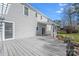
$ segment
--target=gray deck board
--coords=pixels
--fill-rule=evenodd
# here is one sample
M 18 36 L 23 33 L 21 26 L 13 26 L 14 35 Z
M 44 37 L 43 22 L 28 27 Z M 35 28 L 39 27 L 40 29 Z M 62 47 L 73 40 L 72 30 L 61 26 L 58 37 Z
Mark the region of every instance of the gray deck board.
M 65 53 L 66 49 L 64 43 L 60 41 L 52 39 L 50 39 L 46 37 L 37 37 L 35 38 L 30 38 L 26 39 L 25 37 L 25 39 L 21 39 L 9 40 L 4 42 L 4 56 L 65 56 L 66 55 L 66 51 Z M 2 54 L 3 56 L 2 52 L 0 52 L 0 56 Z

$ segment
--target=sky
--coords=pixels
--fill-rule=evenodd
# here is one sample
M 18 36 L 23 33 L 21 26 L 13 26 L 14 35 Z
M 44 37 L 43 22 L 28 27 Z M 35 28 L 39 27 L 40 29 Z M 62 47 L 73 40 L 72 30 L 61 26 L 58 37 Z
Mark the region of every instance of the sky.
M 63 3 L 31 3 L 32 6 L 47 16 L 51 19 L 54 20 L 61 20 L 62 18 L 64 8 L 69 4 Z

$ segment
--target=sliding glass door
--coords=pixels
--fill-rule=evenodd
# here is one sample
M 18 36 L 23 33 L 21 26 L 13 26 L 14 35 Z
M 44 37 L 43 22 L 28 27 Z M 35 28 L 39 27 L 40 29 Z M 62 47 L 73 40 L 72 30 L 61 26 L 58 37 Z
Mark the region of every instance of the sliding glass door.
M 7 22 L 5 22 L 5 30 L 4 31 L 5 35 L 5 39 L 8 39 L 13 38 L 13 23 Z

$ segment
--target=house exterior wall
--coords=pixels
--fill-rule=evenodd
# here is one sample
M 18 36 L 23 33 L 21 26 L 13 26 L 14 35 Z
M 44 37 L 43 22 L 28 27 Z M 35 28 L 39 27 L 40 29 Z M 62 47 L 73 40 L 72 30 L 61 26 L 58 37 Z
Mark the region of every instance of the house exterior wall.
M 38 12 L 37 22 L 47 22 L 47 18 L 41 15 L 39 14 Z M 41 16 L 42 16 L 42 20 L 41 17 Z
M 42 35 L 42 29 L 44 26 L 45 30 L 45 35 L 50 35 L 54 37 L 56 37 L 57 33 L 55 26 L 56 27 L 55 25 L 51 25 L 54 23 L 50 20 L 48 22 L 48 18 L 47 18 L 39 14 L 38 13 L 37 22 L 38 25 L 37 26 L 38 28 L 37 35 Z M 53 23 L 51 24 L 46 24 L 48 23 Z M 44 23 L 45 25 L 46 26 L 43 25 Z M 42 16 L 42 20 L 41 17 Z
M 38 23 L 37 26 L 38 27 L 37 31 L 37 35 L 41 35 L 42 37 L 42 28 L 45 28 L 45 31 L 44 36 L 46 33 L 46 24 Z
M 46 34 L 51 36 L 55 38 L 56 38 L 57 34 L 57 29 L 55 25 L 47 25 L 46 30 Z
M 46 34 L 51 35 L 51 32 L 52 28 L 51 30 L 51 25 L 47 25 L 46 30 Z M 53 33 L 54 32 L 52 32 L 52 33 Z
M 51 26 L 53 27 L 53 37 L 56 38 L 57 34 L 57 26 L 55 25 Z
M 24 15 L 24 5 L 16 3 L 17 4 L 11 4 L 10 9 L 9 7 L 9 11 L 5 17 L 6 19 L 6 21 L 11 21 L 15 22 L 15 38 L 17 39 L 26 38 L 34 36 L 36 36 L 36 28 L 37 22 L 36 21 L 35 12 L 28 7 L 29 9 L 28 8 L 29 13 L 27 17 L 27 15 Z M 27 8 L 27 5 L 26 6 Z
M 28 16 L 26 15 L 24 15 L 24 8 L 24 4 L 23 4 L 13 3 L 15 4 L 11 4 L 6 15 L 4 15 L 6 20 L 7 21 L 11 21 L 15 23 L 15 27 L 14 25 L 15 29 L 14 33 L 15 31 L 15 36 L 13 36 L 17 39 L 26 38 L 36 36 L 37 33 L 41 35 L 42 33 L 42 28 L 45 28 L 45 32 L 46 36 L 47 34 L 51 34 L 51 35 L 57 32 L 55 30 L 53 33 L 53 26 L 55 25 L 49 24 L 45 24 L 48 22 L 48 18 L 43 16 L 42 14 L 37 11 L 33 9 L 29 6 L 28 5 L 28 4 L 25 5 L 28 9 Z M 39 27 L 39 31 L 36 30 L 37 27 Z M 36 14 L 37 12 L 37 16 L 36 18 Z M 42 15 L 42 20 L 41 18 Z M 52 22 L 51 20 L 50 22 Z M 40 23 L 40 24 L 39 25 L 39 23 Z M 51 27 L 52 27 L 52 28 L 51 29 Z
M 37 30 L 37 35 L 42 35 L 42 29 L 44 27 L 45 28 L 45 35 L 51 35 L 51 36 L 53 35 L 56 34 L 56 31 L 55 32 L 53 32 L 53 27 L 52 26 L 56 26 L 51 24 L 46 24 L 48 22 L 48 18 L 47 18 L 38 13 L 37 13 L 37 23 L 38 24 L 37 27 L 38 27 L 38 30 Z M 53 22 L 49 20 L 49 22 Z M 42 19 L 41 19 L 41 16 L 42 16 Z M 43 24 L 45 24 L 45 26 Z M 52 28 L 51 27 L 52 27 Z

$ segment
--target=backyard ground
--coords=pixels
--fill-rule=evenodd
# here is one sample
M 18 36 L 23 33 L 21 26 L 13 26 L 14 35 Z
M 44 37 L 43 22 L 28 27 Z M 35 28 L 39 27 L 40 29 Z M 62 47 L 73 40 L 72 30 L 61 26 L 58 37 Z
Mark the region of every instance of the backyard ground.
M 69 34 L 64 33 L 60 34 L 57 34 L 63 36 L 64 37 L 68 37 L 72 38 L 72 41 L 78 43 L 79 43 L 79 33 L 75 33 Z

